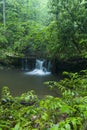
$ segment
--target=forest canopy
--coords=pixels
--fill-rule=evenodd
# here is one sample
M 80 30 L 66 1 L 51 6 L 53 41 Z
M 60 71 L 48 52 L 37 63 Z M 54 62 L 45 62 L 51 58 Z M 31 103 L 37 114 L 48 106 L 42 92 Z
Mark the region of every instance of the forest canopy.
M 75 56 L 87 57 L 87 25 L 86 27 L 87 21 L 87 1 L 85 0 L 43 0 L 45 1 L 37 0 L 5 0 L 0 0 L 0 51 L 1 55 L 0 57 L 6 57 L 6 55 L 17 56 L 23 56 L 28 57 L 28 56 L 37 54 L 38 56 L 54 58 L 54 57 L 64 59 Z

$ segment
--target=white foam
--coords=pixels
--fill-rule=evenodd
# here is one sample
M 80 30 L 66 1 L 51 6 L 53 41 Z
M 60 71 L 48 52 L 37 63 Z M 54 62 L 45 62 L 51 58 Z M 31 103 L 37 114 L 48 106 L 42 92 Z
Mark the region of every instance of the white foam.
M 47 71 L 46 72 L 41 69 L 34 69 L 33 71 L 27 72 L 24 74 L 31 75 L 50 75 L 52 73 Z

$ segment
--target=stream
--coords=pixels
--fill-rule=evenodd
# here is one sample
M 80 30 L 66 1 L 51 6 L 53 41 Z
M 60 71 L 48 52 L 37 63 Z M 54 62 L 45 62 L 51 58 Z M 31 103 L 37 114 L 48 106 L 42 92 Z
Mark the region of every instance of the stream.
M 30 90 L 35 90 L 35 93 L 40 97 L 42 97 L 46 95 L 51 95 L 55 96 L 55 92 L 54 91 L 50 91 L 49 87 L 44 84 L 44 82 L 49 81 L 57 81 L 58 79 L 58 77 L 51 74 L 47 75 L 31 75 L 27 74 L 23 71 L 22 70 L 12 69 L 14 70 L 8 69 L 10 70 L 0 70 L 0 97 L 1 95 L 1 90 L 3 86 L 8 86 L 10 90 L 12 95 L 15 96 L 20 96 L 21 94 Z

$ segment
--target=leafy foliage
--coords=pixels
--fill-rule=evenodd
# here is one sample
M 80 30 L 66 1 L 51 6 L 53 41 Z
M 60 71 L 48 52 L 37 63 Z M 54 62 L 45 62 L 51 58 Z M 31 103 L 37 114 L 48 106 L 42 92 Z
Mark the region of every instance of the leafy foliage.
M 62 105 L 62 108 L 60 110 L 65 113 L 69 112 L 68 115 L 70 117 L 66 118 L 69 119 L 67 120 L 71 122 L 69 123 L 70 127 L 69 125 L 70 129 L 69 127 L 70 130 L 72 129 L 76 129 L 77 130 L 78 128 L 77 129 L 78 124 L 75 125 L 77 126 L 73 126 L 73 122 L 72 122 L 73 120 L 76 121 L 75 123 L 77 123 L 77 121 L 75 120 L 79 120 L 80 122 L 79 121 L 80 126 L 79 129 L 84 129 L 86 129 L 87 127 L 83 128 L 83 126 L 81 122 L 83 122 L 83 125 L 86 119 L 87 121 L 87 117 L 86 113 L 87 109 L 86 110 L 87 104 L 86 102 L 87 98 L 87 91 L 86 93 L 87 89 L 87 70 L 82 70 L 79 74 L 77 73 L 72 73 L 64 72 L 62 73 L 66 76 L 65 77 L 64 79 L 59 81 L 60 82 L 56 82 L 52 81 L 46 82 L 52 90 L 61 91 L 62 98 L 62 102 L 63 102 L 68 105 Z M 70 118 L 72 117 L 72 114 L 74 118 Z M 79 119 L 77 119 L 75 118 L 79 117 Z M 59 128 L 60 128 L 60 126 L 56 126 Z M 65 125 L 64 128 L 66 130 Z M 61 124 L 61 123 L 62 122 L 58 123 Z M 64 123 L 66 122 L 65 120 Z M 70 109 L 70 113 L 69 111 Z
M 21 1 L 15 0 L 7 0 L 5 4 L 6 6 L 5 10 L 6 16 L 6 25 L 4 29 L 3 22 L 3 8 L 1 3 L 0 7 L 1 11 L 0 16 L 0 23 L 1 27 L 0 32 L 0 48 L 6 52 L 6 55 L 25 56 L 34 55 L 36 54 L 40 56 L 45 57 L 49 56 L 49 57 L 53 58 L 57 57 L 58 58 L 66 59 L 73 56 L 79 56 L 79 55 L 86 58 L 87 56 L 87 49 L 86 51 L 87 45 L 87 26 L 86 28 L 87 18 L 86 16 L 87 12 L 86 5 L 86 1 L 76 0 L 71 1 L 71 0 L 66 1 L 62 0 L 52 0 L 48 1 L 48 0 L 43 1 L 39 0 L 31 0 L 29 1 L 25 0 Z M 1 50 L 1 54 L 3 54 L 2 52 Z
M 86 125 L 87 117 L 87 97 L 85 92 L 87 88 L 86 86 L 87 75 L 87 71 L 85 70 L 83 71 L 81 71 L 80 74 L 76 73 L 71 73 L 65 72 L 63 73 L 67 76 L 64 79 L 58 82 L 54 82 L 50 81 L 48 84 L 52 87 L 51 88 L 58 90 L 60 89 L 61 91 L 62 97 L 45 96 L 44 98 L 40 99 L 35 94 L 32 90 L 28 92 L 23 94 L 19 97 L 12 97 L 8 87 L 3 87 L 2 91 L 2 95 L 0 104 L 0 128 L 6 130 L 10 130 L 8 129 L 15 130 L 20 129 L 20 130 L 24 129 L 25 130 L 29 129 L 34 130 L 39 130 L 37 129 L 44 130 L 86 130 L 87 128 L 87 123 Z
M 86 57 L 86 42 L 87 38 L 86 36 L 87 32 L 87 28 L 85 28 L 86 24 L 86 18 L 87 10 L 85 4 L 87 4 L 85 0 L 83 1 L 79 0 L 75 0 L 71 1 L 71 0 L 66 1 L 62 0 L 52 0 L 48 3 L 50 3 L 50 11 L 52 15 L 53 13 L 53 20 L 57 21 L 56 22 L 57 27 L 56 34 L 57 32 L 57 37 L 56 41 L 55 41 L 58 46 L 57 50 L 56 51 L 60 57 L 64 58 L 76 55 L 81 55 Z M 81 13 L 82 11 L 82 15 Z

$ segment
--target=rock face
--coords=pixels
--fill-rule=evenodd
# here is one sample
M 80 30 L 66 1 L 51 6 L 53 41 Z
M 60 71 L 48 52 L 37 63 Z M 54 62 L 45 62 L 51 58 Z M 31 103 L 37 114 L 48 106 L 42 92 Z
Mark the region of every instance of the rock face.
M 82 70 L 87 69 L 87 59 L 86 59 L 79 57 L 76 57 L 69 59 L 65 61 L 60 60 L 56 59 L 52 61 L 52 72 L 54 73 L 58 73 L 64 71 L 74 72 Z
M 2 65 L 12 67 L 19 69 L 25 70 L 29 69 L 33 69 L 35 65 L 35 60 L 37 59 L 33 58 L 29 57 L 31 58 L 27 58 L 23 57 L 25 58 L 17 57 L 13 57 L 9 56 L 8 58 L 7 56 L 7 62 L 4 61 L 4 60 L 0 62 L 1 64 Z

